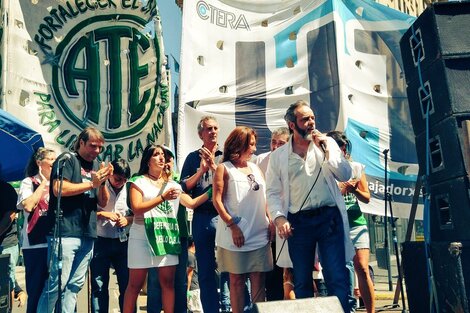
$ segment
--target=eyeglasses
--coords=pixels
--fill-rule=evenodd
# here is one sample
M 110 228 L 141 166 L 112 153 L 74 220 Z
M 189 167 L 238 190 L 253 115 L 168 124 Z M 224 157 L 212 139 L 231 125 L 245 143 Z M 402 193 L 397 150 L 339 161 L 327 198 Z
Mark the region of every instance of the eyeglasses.
M 255 180 L 255 178 L 253 174 L 248 174 L 247 176 L 248 182 L 249 180 L 250 188 L 254 191 L 260 190 L 259 189 L 259 185 Z

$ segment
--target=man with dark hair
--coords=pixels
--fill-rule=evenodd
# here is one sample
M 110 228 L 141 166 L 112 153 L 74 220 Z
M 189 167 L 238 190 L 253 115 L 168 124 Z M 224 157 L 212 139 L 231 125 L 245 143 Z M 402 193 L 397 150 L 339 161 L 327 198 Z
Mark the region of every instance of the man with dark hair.
M 267 173 L 267 195 L 268 207 L 274 220 L 280 237 L 288 239 L 289 254 L 292 261 L 295 280 L 294 290 L 297 298 L 305 298 L 314 296 L 312 272 L 315 261 L 315 251 L 318 244 L 323 271 L 329 294 L 338 296 L 345 312 L 349 312 L 348 297 L 348 274 L 345 264 L 346 259 L 351 260 L 353 253 L 349 232 L 348 221 L 343 198 L 335 181 L 347 181 L 351 176 L 351 168 L 335 141 L 315 129 L 315 115 L 307 102 L 300 100 L 288 108 L 285 118 L 292 135 L 287 143 L 271 153 Z
M 92 312 L 97 313 L 109 313 L 109 277 L 110 267 L 112 266 L 116 273 L 119 289 L 119 306 L 122 313 L 123 305 L 125 291 L 127 287 L 129 276 L 127 259 L 128 255 L 128 239 L 127 241 L 128 226 L 133 220 L 130 209 L 127 204 L 127 191 L 126 184 L 131 175 L 129 164 L 123 159 L 119 159 L 112 162 L 113 170 L 113 175 L 110 176 L 105 185 L 109 194 L 109 200 L 105 206 L 98 206 L 97 217 L 97 238 L 94 245 L 93 254 L 90 267 L 91 271 L 92 307 Z
M 215 230 L 216 224 L 214 219 L 218 216 L 217 212 L 211 200 L 209 200 L 195 209 L 192 224 L 192 234 L 194 239 L 196 250 L 196 257 L 199 267 L 199 282 L 201 293 L 201 300 L 204 313 L 219 313 L 219 304 L 215 274 L 216 265 L 215 254 Z M 214 117 L 210 116 L 204 116 L 200 121 L 197 128 L 199 137 L 203 142 L 202 147 L 188 155 L 184 163 L 181 174 L 181 183 L 183 190 L 194 198 L 204 193 L 208 187 L 212 185 L 213 175 L 217 165 L 222 156 L 222 151 L 219 150 L 217 142 L 219 129 L 218 123 Z
M 113 172 L 113 165 L 106 166 L 96 160 L 104 145 L 104 138 L 101 132 L 95 128 L 89 127 L 80 132 L 75 145 L 75 153 L 62 153 L 54 163 L 51 177 L 49 211 L 48 218 L 55 219 L 57 203 L 60 186 L 60 179 L 57 169 L 62 172 L 63 182 L 61 192 L 62 197 L 61 204 L 62 217 L 60 221 L 61 234 L 55 234 L 59 226 L 56 222 L 52 234 L 56 235 L 48 240 L 48 253 L 52 259 L 50 263 L 50 276 L 43 290 L 38 306 L 38 313 L 53 312 L 56 306 L 60 286 L 62 294 L 62 312 L 74 312 L 76 304 L 77 295 L 84 284 L 87 271 L 92 255 L 94 238 L 96 238 L 96 215 L 97 205 L 104 207 L 109 199 L 109 193 L 104 183 Z M 59 255 L 57 241 L 57 236 L 62 236 L 62 263 L 58 259 Z M 61 287 L 58 280 L 59 265 L 62 265 Z

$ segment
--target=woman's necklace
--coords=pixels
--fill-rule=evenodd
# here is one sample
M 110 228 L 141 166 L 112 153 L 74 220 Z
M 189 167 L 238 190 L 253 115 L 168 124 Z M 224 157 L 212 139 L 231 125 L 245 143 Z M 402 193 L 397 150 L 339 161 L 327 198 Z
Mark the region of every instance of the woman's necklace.
M 156 181 L 160 180 L 160 177 L 155 176 L 149 173 L 146 174 L 150 177 L 148 178 L 152 178 L 151 179 Z
M 149 177 L 150 182 L 158 187 L 160 187 L 162 183 L 162 181 L 163 181 L 161 177 L 158 177 L 153 175 L 149 173 L 147 173 L 148 179 Z

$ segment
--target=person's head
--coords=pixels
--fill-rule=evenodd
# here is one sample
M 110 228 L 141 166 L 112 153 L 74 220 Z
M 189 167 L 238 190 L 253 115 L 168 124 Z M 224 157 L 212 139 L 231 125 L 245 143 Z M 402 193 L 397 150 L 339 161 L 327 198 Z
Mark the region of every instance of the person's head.
M 254 129 L 248 127 L 242 126 L 238 126 L 230 133 L 225 142 L 224 147 L 223 161 L 250 160 L 252 156 L 256 150 L 256 143 L 257 135 Z
M 151 170 L 165 176 L 163 169 L 165 165 L 165 155 L 164 148 L 160 145 L 151 144 L 146 147 L 143 152 L 138 173 L 139 175 L 148 174 Z
M 174 167 L 174 154 L 172 150 L 171 152 L 171 149 L 164 145 L 161 146 L 164 148 L 165 158 L 165 170 L 167 175 L 171 175 L 173 171 Z
M 93 127 L 87 127 L 80 133 L 75 143 L 74 150 L 85 160 L 90 162 L 97 158 L 97 157 L 102 150 L 105 142 L 103 134 L 97 129 Z
M 344 133 L 340 131 L 331 131 L 327 133 L 327 137 L 328 136 L 334 139 L 341 150 L 342 150 L 345 157 L 350 157 L 350 156 L 352 149 L 352 144 Z
M 130 177 L 131 176 L 131 172 L 130 167 L 127 161 L 123 159 L 117 159 L 111 162 L 111 163 L 114 169 L 113 171 L 113 175 L 110 176 L 109 179 L 110 184 L 115 188 L 118 189 L 122 188 L 127 181 Z
M 49 178 L 52 169 L 52 165 L 56 158 L 56 154 L 54 150 L 42 147 L 39 147 L 36 151 L 31 157 L 25 170 L 25 176 L 28 177 L 34 176 L 38 174 L 40 167 L 43 175 L 47 175 L 46 178 Z
M 219 127 L 218 123 L 215 117 L 211 116 L 205 116 L 203 117 L 202 117 L 199 123 L 197 128 L 198 134 L 200 138 L 203 142 L 204 146 L 209 147 L 216 145 L 217 143 Z
M 284 117 L 284 118 L 288 125 L 290 132 L 295 136 L 294 138 L 298 136 L 304 139 L 310 139 L 311 134 L 314 129 L 315 131 L 315 116 L 313 111 L 310 106 L 306 101 L 302 100 L 298 100 L 297 102 L 289 106 Z
M 287 142 L 289 138 L 289 129 L 286 127 L 280 127 L 273 131 L 271 137 L 271 141 L 270 145 L 271 151 L 275 150 L 286 143 L 288 143 Z

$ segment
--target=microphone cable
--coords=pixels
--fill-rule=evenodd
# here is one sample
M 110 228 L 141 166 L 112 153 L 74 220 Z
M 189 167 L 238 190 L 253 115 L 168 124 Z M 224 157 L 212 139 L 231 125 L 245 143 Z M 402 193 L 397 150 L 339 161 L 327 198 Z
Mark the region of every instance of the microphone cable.
M 326 159 L 326 156 L 324 152 L 324 156 L 322 162 L 321 162 L 319 170 L 316 176 L 313 184 L 303 201 L 298 212 L 296 214 L 300 213 L 302 211 L 303 207 L 310 195 L 313 189 L 316 185 L 319 178 L 320 174 L 322 171 L 322 166 L 324 163 Z M 280 256 L 285 245 L 287 238 L 284 238 L 280 249 L 278 254 L 276 257 L 275 263 L 277 263 L 278 260 Z

